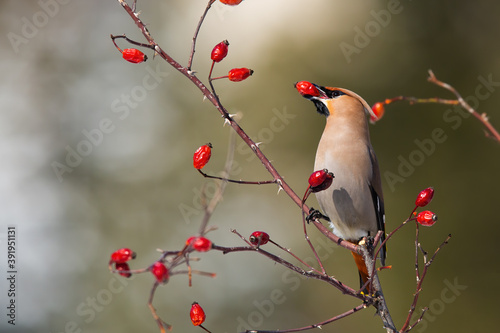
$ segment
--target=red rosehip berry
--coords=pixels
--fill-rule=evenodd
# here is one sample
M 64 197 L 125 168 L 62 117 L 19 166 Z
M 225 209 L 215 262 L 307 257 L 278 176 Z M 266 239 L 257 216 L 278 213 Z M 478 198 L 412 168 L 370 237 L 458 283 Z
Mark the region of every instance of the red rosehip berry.
M 128 264 L 126 263 L 116 263 L 115 265 L 115 269 L 120 272 L 119 273 L 120 275 L 125 277 L 128 278 L 133 274 L 129 272 L 130 270 L 130 268 Z
M 306 96 L 318 97 L 321 95 L 319 91 L 315 85 L 307 81 L 300 81 L 295 84 L 295 87 L 302 96 Z
M 436 222 L 438 218 L 437 215 L 430 211 L 423 211 L 419 213 L 416 218 L 418 223 L 419 223 L 424 226 L 432 226 Z
M 334 175 L 326 169 L 322 169 L 324 170 L 319 170 L 312 173 L 310 176 L 308 181 L 310 186 L 311 192 L 315 193 L 326 189 L 329 188 L 333 181 Z
M 246 68 L 235 68 L 230 70 L 228 74 L 228 78 L 230 81 L 237 82 L 245 80 L 247 78 L 253 74 L 253 70 Z
M 228 5 L 234 6 L 239 4 L 244 0 L 220 0 L 221 3 Z
M 194 168 L 198 169 L 198 170 L 203 168 L 208 162 L 210 160 L 212 147 L 211 142 L 207 144 L 202 146 L 198 148 L 195 152 L 193 156 L 193 164 Z
M 430 203 L 433 197 L 434 192 L 434 188 L 433 190 L 432 186 L 421 191 L 417 197 L 415 204 L 418 207 L 423 207 Z
M 205 321 L 206 317 L 205 313 L 201 306 L 196 302 L 195 301 L 192 305 L 190 312 L 190 317 L 192 322 L 194 326 L 198 326 L 202 324 Z
M 193 236 L 193 237 L 188 238 L 186 242 L 186 245 L 192 245 L 193 249 L 194 249 L 199 252 L 205 252 L 209 251 L 212 247 L 212 242 L 208 239 L 204 237 L 197 237 Z
M 111 254 L 111 261 L 115 263 L 124 263 L 130 260 L 135 258 L 136 255 L 137 254 L 128 248 L 123 248 L 116 251 Z
M 122 53 L 122 57 L 126 60 L 132 63 L 141 63 L 146 61 L 147 57 L 144 53 L 137 49 L 131 48 L 133 49 L 124 49 Z
M 168 281 L 169 277 L 169 272 L 167 268 L 163 263 L 158 261 L 159 262 L 155 262 L 151 268 L 151 271 L 154 276 L 159 283 L 164 283 Z
M 385 110 L 384 103 L 378 102 L 372 106 L 373 115 L 370 116 L 370 121 L 373 123 L 379 120 L 383 117 Z
M 227 56 L 229 43 L 226 39 L 218 44 L 214 47 L 211 53 L 211 59 L 215 62 L 219 62 L 221 61 Z
M 250 243 L 253 245 L 263 245 L 269 242 L 270 236 L 266 232 L 260 231 L 254 231 L 249 238 Z

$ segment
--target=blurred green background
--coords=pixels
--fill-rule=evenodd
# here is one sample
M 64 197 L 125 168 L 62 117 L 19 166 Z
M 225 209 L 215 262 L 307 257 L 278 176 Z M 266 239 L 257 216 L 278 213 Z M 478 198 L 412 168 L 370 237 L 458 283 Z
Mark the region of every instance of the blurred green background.
M 159 331 L 146 305 L 153 279 L 148 273 L 129 280 L 108 273 L 107 262 L 111 251 L 127 246 L 139 253 L 132 268 L 146 267 L 158 257 L 157 248 L 177 250 L 197 231 L 202 215 L 199 208 L 200 190 L 205 183 L 210 194 L 214 187 L 192 169 L 192 154 L 198 146 L 210 141 L 214 146 L 212 159 L 205 171 L 216 175 L 223 167 L 230 129 L 194 86 L 158 57 L 136 66 L 123 60 L 108 36 L 123 33 L 142 42 L 141 34 L 117 1 L 0 1 L 1 80 L 0 99 L 2 242 L 8 225 L 17 226 L 18 245 L 17 326 L 8 325 L 4 303 L 0 324 L 1 332 L 110 332 Z M 229 56 L 214 69 L 219 76 L 232 67 L 250 67 L 256 73 L 241 84 L 218 80 L 216 87 L 226 108 L 242 117 L 240 124 L 255 140 L 263 142 L 263 150 L 294 189 L 302 195 L 313 166 L 315 149 L 325 123 L 312 106 L 295 91 L 293 83 L 302 80 L 354 90 L 371 103 L 399 95 L 452 98 L 452 94 L 427 82 L 427 69 L 433 69 L 438 78 L 453 85 L 499 128 L 500 76 L 500 3 L 492 1 L 337 1 L 247 0 L 235 8 L 215 3 L 200 33 L 193 69 L 204 79 L 208 75 L 211 48 L 226 38 L 230 43 Z M 500 277 L 496 238 L 499 231 L 498 204 L 500 145 L 487 137 L 478 121 L 444 105 L 413 105 L 397 103 L 387 107 L 385 117 L 370 130 L 383 173 L 388 232 L 409 216 L 418 191 L 432 185 L 437 192 L 429 208 L 440 216 L 434 228 L 422 228 L 422 246 L 431 253 L 450 232 L 453 236 L 431 267 L 417 308 L 431 307 L 417 332 L 465 331 L 474 332 L 493 330 L 497 323 L 491 315 L 500 294 L 494 284 Z M 316 281 L 303 280 L 255 253 L 222 255 L 208 251 L 193 267 L 217 273 L 217 279 L 195 276 L 189 289 L 186 276 L 175 276 L 156 293 L 155 306 L 166 321 L 174 325 L 174 332 L 196 332 L 188 317 L 191 302 L 198 301 L 208 314 L 205 326 L 214 332 L 233 332 L 246 322 L 255 329 L 285 329 L 313 324 L 355 307 L 359 303 Z M 220 228 L 209 236 L 217 244 L 230 246 L 243 244 L 229 229 L 233 227 L 247 237 L 253 230 L 266 230 L 276 242 L 304 258 L 312 257 L 303 239 L 300 210 L 274 186 L 242 186 L 230 184 L 210 223 Z M 186 65 L 193 31 L 207 1 L 139 1 L 138 7 L 155 40 L 179 62 Z M 380 273 L 392 316 L 400 328 L 406 317 L 415 287 L 414 262 L 414 226 L 408 225 L 389 243 L 388 262 L 393 268 Z M 357 273 L 349 253 L 330 244 L 311 228 L 311 237 L 325 259 L 329 273 L 352 285 L 357 285 Z M 371 308 L 323 328 L 327 332 L 353 331 L 382 332 L 381 322 Z M 236 146 L 237 178 L 256 180 L 270 179 L 262 166 L 238 138 Z M 68 148 L 89 152 L 71 166 L 67 164 Z M 85 133 L 95 133 L 103 125 L 108 129 L 90 145 Z M 68 166 L 58 177 L 53 167 L 55 162 Z M 6 301 L 6 278 L 2 275 L 1 299 Z M 435 130 L 443 132 L 441 142 L 430 141 Z M 6 254 L 1 255 L 2 274 L 6 272 Z M 401 177 L 397 183 L 387 177 L 387 172 Z M 411 168 L 405 170 L 401 161 L 410 161 Z M 347 57 L 341 46 L 354 50 Z

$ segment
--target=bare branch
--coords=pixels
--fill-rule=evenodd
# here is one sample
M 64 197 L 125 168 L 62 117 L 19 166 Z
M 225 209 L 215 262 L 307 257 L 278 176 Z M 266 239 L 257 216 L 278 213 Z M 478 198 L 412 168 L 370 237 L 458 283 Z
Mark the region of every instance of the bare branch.
M 430 260 L 425 264 L 422 273 L 418 276 L 420 276 L 418 282 L 416 286 L 416 290 L 414 294 L 414 298 L 412 303 L 406 320 L 403 326 L 399 332 L 403 333 L 407 332 L 414 327 L 417 323 L 421 321 L 421 318 L 415 323 L 410 327 L 410 322 L 413 314 L 416 309 L 416 305 L 418 301 L 419 296 L 422 289 L 422 286 L 428 270 L 430 266 L 434 260 L 439 251 L 448 243 L 451 237 L 451 233 L 447 237 L 440 245 L 436 250 Z M 422 313 L 421 317 L 424 315 Z M 418 271 L 418 266 L 417 269 Z
M 346 317 L 366 308 L 368 306 L 365 304 L 361 304 L 356 307 L 336 316 L 322 322 L 299 328 L 290 329 L 282 330 L 247 330 L 246 333 L 283 333 L 298 332 L 317 328 L 322 329 L 322 326 Z
M 215 1 L 216 0 L 209 0 L 207 6 L 204 11 L 199 21 L 197 26 L 193 37 L 192 46 L 189 58 L 187 67 L 188 71 L 191 71 L 193 59 L 194 56 L 197 37 L 198 35 L 203 22 L 211 6 Z
M 234 183 L 238 184 L 255 185 L 273 184 L 277 183 L 277 180 L 256 181 L 251 181 L 237 180 L 221 177 L 209 175 L 205 173 L 200 169 L 197 169 L 201 175 L 202 175 L 206 178 L 222 180 L 222 181 Z
M 221 246 L 213 245 L 213 250 L 217 250 L 222 252 L 224 254 L 239 252 L 253 251 L 261 254 L 267 257 L 273 261 L 286 267 L 289 269 L 307 277 L 317 279 L 328 283 L 340 290 L 343 294 L 347 294 L 362 300 L 368 304 L 372 304 L 373 302 L 371 297 L 359 294 L 353 289 L 344 284 L 332 276 L 329 276 L 325 274 L 319 274 L 313 271 L 307 271 L 289 262 L 284 259 L 264 250 L 260 247 L 225 247 Z
M 159 284 L 158 282 L 155 282 L 150 293 L 150 296 L 148 301 L 148 305 L 155 320 L 156 321 L 161 333 L 166 333 L 166 330 L 172 330 L 172 326 L 161 319 L 157 313 L 157 312 L 152 303 L 153 303 L 153 299 L 155 294 L 155 292 Z
M 438 97 L 430 98 L 421 98 L 402 96 L 386 99 L 382 104 L 389 104 L 396 101 L 407 101 L 411 104 L 422 103 L 433 103 L 453 105 L 459 105 L 469 112 L 471 114 L 486 128 L 485 132 L 487 137 L 491 138 L 500 143 L 500 134 L 490 122 L 486 113 L 480 114 L 473 108 L 469 105 L 457 90 L 449 84 L 438 80 L 432 70 L 428 71 L 429 76 L 427 80 L 432 83 L 451 92 L 456 96 L 455 100 L 436 98 Z

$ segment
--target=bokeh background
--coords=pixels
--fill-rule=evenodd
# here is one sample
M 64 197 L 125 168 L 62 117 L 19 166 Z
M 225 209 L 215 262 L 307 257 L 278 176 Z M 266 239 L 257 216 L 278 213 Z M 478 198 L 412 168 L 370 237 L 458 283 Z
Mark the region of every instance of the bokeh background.
M 215 146 L 207 172 L 219 173 L 224 164 L 230 131 L 211 104 L 204 100 L 195 86 L 147 50 L 150 60 L 137 66 L 123 60 L 108 35 L 124 33 L 141 42 L 141 34 L 117 1 L 4 0 L 0 1 L 1 85 L 0 94 L 1 265 L 2 332 L 158 332 L 146 304 L 154 278 L 147 273 L 128 280 L 108 273 L 107 262 L 111 251 L 127 245 L 139 254 L 132 267 L 145 267 L 159 257 L 156 249 L 181 249 L 185 239 L 196 232 L 201 221 L 200 192 L 204 183 L 210 195 L 215 187 L 192 169 L 192 153 L 200 145 L 210 141 Z M 500 128 L 500 61 L 499 24 L 500 3 L 489 1 L 337 1 L 247 0 L 235 8 L 215 3 L 200 33 L 193 67 L 202 79 L 207 76 L 212 46 L 227 38 L 231 44 L 229 56 L 214 69 L 221 76 L 230 68 L 247 66 L 256 71 L 253 77 L 241 83 L 215 82 L 225 107 L 241 116 L 240 124 L 255 140 L 263 142 L 263 150 L 294 189 L 301 195 L 313 166 L 315 148 L 325 124 L 312 105 L 297 94 L 292 83 L 302 80 L 349 88 L 371 103 L 399 95 L 452 98 L 450 93 L 425 81 L 430 68 L 440 79 L 453 85 Z M 485 136 L 480 122 L 445 105 L 413 105 L 398 103 L 388 106 L 383 120 L 370 128 L 383 173 L 388 232 L 407 217 L 420 190 L 433 185 L 437 193 L 429 208 L 439 214 L 439 221 L 433 228 L 422 228 L 422 245 L 431 253 L 450 232 L 453 236 L 431 267 L 417 308 L 431 307 L 418 332 L 464 331 L 476 332 L 493 330 L 497 323 L 493 314 L 500 295 L 496 283 L 500 277 L 497 253 L 500 145 Z M 157 291 L 155 305 L 162 317 L 174 326 L 174 332 L 200 331 L 191 325 L 188 314 L 191 303 L 198 300 L 208 314 L 205 326 L 215 332 L 233 332 L 247 324 L 256 329 L 286 329 L 320 322 L 355 306 L 359 303 L 316 281 L 303 280 L 255 254 L 223 254 L 208 252 L 193 267 L 218 273 L 215 279 L 195 276 L 189 289 L 186 276 L 173 276 L 168 284 Z M 242 245 L 241 241 L 228 230 L 234 227 L 244 235 L 263 229 L 276 241 L 305 259 L 312 256 L 303 239 L 300 212 L 284 193 L 277 194 L 276 186 L 229 186 L 210 223 L 219 228 L 209 236 L 218 245 Z M 177 60 L 186 65 L 193 31 L 207 1 L 195 0 L 139 1 L 140 14 L 158 43 Z M 393 268 L 380 274 L 393 318 L 400 327 L 410 306 L 415 286 L 414 265 L 414 226 L 408 225 L 389 243 L 388 262 Z M 17 227 L 18 244 L 17 318 L 15 327 L 6 323 L 6 263 L 5 234 L 9 224 Z M 311 237 L 323 256 L 329 273 L 352 285 L 357 285 L 357 273 L 349 253 L 332 245 L 312 229 Z M 382 332 L 381 324 L 371 308 L 323 328 L 328 332 L 351 331 Z M 270 179 L 259 162 L 237 139 L 234 177 L 254 180 Z M 91 145 L 85 133 L 95 133 L 102 125 L 108 130 Z M 67 155 L 78 147 L 87 153 L 79 160 Z M 433 141 L 433 132 L 441 132 L 440 142 Z M 357 48 L 347 56 L 342 47 Z M 424 150 L 416 142 L 427 142 Z M 400 176 L 396 181 L 387 174 Z

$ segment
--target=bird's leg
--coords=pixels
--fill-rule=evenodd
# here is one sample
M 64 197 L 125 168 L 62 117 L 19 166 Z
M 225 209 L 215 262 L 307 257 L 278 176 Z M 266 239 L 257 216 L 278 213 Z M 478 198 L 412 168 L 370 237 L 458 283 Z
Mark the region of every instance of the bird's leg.
M 330 221 L 330 218 L 327 216 L 323 214 L 318 210 L 317 210 L 312 207 L 311 207 L 309 211 L 309 213 L 307 217 L 306 216 L 306 221 L 309 223 L 311 220 L 316 219 L 323 219 L 327 221 Z
M 374 250 L 374 238 L 370 236 L 364 236 L 358 243 L 358 245 L 361 245 L 365 247 L 370 254 L 371 255 L 373 256 Z

